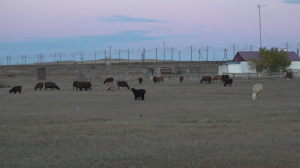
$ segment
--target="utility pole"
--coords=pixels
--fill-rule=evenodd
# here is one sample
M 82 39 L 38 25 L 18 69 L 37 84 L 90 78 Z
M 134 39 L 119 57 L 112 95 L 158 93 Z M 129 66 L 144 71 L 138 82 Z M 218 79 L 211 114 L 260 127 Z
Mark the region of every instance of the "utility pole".
M 288 51 L 289 46 L 293 43 L 285 42 L 287 43 L 284 43 L 282 44 L 286 46 L 287 53 Z
M 260 34 L 260 48 L 262 48 L 261 35 L 261 19 L 260 8 L 267 5 L 257 5 L 257 6 L 259 10 L 259 20 Z
M 201 59 L 202 57 L 202 61 L 204 61 L 201 53 L 201 52 L 200 48 L 198 51 L 199 53 L 199 61 L 201 61 L 200 57 Z
M 191 47 L 191 62 L 192 60 L 192 45 Z
M 165 42 L 163 43 L 164 45 L 164 62 L 165 60 Z
M 206 61 L 208 61 L 208 52 L 211 47 L 208 47 L 207 45 L 206 50 Z
M 119 62 L 120 64 L 120 59 L 121 51 L 119 48 Z
M 179 63 L 180 61 L 180 50 L 179 52 Z
M 129 61 L 129 47 L 128 49 L 128 63 Z
M 156 63 L 157 61 L 157 46 L 155 50 L 156 52 Z
M 215 62 L 215 49 L 214 51 L 214 55 L 213 59 Z
M 171 62 L 173 62 L 173 47 L 171 47 Z
M 110 54 L 109 59 L 111 62 L 111 46 L 109 46 L 110 50 Z
M 95 52 L 95 65 L 96 63 L 96 50 Z
M 83 62 L 82 51 L 81 52 L 81 65 Z
M 226 57 L 226 61 L 228 61 L 227 53 L 227 49 L 225 47 L 224 53 L 223 64 Z
M 54 58 L 54 62 L 55 64 L 56 55 L 55 53 Z
M 61 53 L 59 53 L 60 55 L 60 65 L 61 63 Z

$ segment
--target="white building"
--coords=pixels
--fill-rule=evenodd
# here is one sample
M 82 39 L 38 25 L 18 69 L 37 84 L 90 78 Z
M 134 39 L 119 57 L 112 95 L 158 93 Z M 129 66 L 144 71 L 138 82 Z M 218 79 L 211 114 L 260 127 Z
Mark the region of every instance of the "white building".
M 243 51 L 241 52 L 237 52 L 237 53 L 232 62 L 225 63 L 224 65 L 218 66 L 218 74 L 221 75 L 224 73 L 256 73 L 256 70 L 251 70 L 249 64 L 248 66 L 249 60 L 249 58 L 253 57 L 254 58 L 259 59 L 258 56 L 260 52 L 258 51 Z M 289 60 L 290 58 L 291 64 L 288 68 L 290 68 L 288 69 L 300 70 L 300 57 L 294 52 L 287 52 Z

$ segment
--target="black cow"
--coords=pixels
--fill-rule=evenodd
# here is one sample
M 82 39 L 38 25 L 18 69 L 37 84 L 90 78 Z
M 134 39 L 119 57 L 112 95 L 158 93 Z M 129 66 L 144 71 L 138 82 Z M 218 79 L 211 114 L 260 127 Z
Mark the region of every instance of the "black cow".
M 222 75 L 222 76 L 221 80 L 223 81 L 223 84 L 225 80 L 229 79 L 229 75 Z
M 134 88 L 132 88 L 131 91 L 132 91 L 134 95 L 134 99 L 137 100 L 137 99 L 141 100 L 145 100 L 144 96 L 146 92 L 144 89 L 141 89 L 137 90 Z
M 78 82 L 76 90 L 77 90 L 78 87 L 81 92 L 82 90 L 83 88 L 86 92 L 89 88 L 91 91 L 91 83 L 89 82 Z
M 157 77 L 155 75 L 153 78 L 153 82 L 156 83 L 157 83 Z
M 53 82 L 47 82 L 43 83 L 45 84 L 45 91 L 47 88 L 51 88 L 52 91 L 54 89 L 52 88 L 60 90 L 60 88 Z
M 127 87 L 129 90 L 130 88 L 127 83 L 126 81 L 118 81 L 117 84 L 117 90 L 120 90 L 120 86 L 121 88 L 122 86 L 124 91 L 124 87 Z
M 224 86 L 225 88 L 227 84 L 229 87 L 232 87 L 233 79 L 229 78 L 230 79 L 226 79 L 224 82 Z
M 9 92 L 9 93 L 14 92 L 15 95 L 17 91 L 18 92 L 20 93 L 18 94 L 21 94 L 21 90 L 23 86 L 16 86 L 12 88 Z
M 138 80 L 139 80 L 139 84 L 142 84 L 143 80 L 144 79 L 140 77 Z
M 74 81 L 73 84 L 73 90 L 74 92 L 74 88 L 75 86 L 77 92 L 79 83 L 78 81 Z
M 103 84 L 108 83 L 113 84 L 113 80 L 115 79 L 112 78 L 106 78 Z
M 208 84 L 211 84 L 211 76 L 204 76 L 200 82 L 201 84 L 203 81 L 207 81 Z

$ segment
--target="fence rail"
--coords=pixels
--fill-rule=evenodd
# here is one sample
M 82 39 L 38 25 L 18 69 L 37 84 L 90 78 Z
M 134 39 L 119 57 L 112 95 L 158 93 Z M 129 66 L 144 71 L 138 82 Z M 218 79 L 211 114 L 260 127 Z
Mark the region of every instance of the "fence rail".
M 273 72 L 271 73 L 223 73 L 223 75 L 229 75 L 229 77 L 236 78 L 253 79 L 260 79 L 267 78 L 265 79 L 280 78 L 286 78 L 286 72 Z M 300 72 L 298 71 L 292 71 L 292 74 L 293 78 L 300 78 Z

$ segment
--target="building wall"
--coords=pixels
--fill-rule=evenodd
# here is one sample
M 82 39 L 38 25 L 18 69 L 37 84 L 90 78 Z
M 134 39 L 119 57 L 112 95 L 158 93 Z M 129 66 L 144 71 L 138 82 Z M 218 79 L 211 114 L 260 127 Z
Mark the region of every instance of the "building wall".
M 226 65 L 221 65 L 223 66 L 218 66 L 218 75 L 222 75 L 224 73 L 228 73 L 228 66 Z
M 229 64 L 228 67 L 228 73 L 241 73 L 241 65 L 239 64 Z
M 249 64 L 248 66 L 248 61 L 242 61 L 241 64 L 241 73 L 256 73 L 256 72 L 255 68 L 254 70 L 251 70 Z
M 290 66 L 289 69 L 300 69 L 300 61 L 292 61 Z

